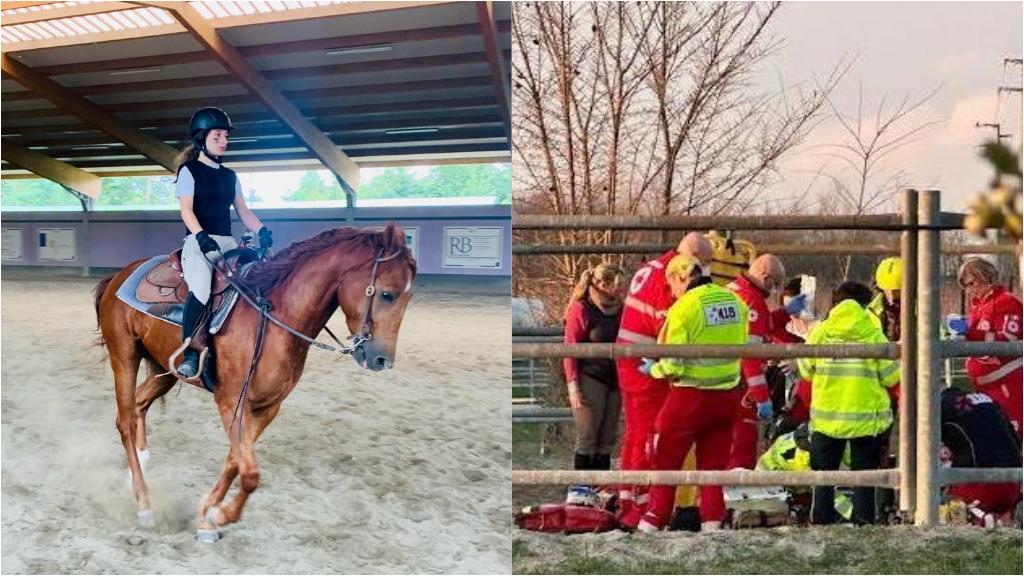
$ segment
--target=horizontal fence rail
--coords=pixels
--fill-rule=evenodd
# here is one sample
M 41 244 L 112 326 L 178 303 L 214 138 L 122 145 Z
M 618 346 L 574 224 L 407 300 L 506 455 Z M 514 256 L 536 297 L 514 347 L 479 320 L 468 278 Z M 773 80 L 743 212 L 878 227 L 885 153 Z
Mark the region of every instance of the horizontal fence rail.
M 946 358 L 978 357 L 983 356 L 1014 357 L 1021 357 L 1024 352 L 1024 345 L 1021 341 L 1009 342 L 979 342 L 957 341 L 941 341 L 940 346 L 940 356 Z
M 678 243 L 639 244 L 583 244 L 569 245 L 547 244 L 512 244 L 512 255 L 556 255 L 623 254 L 660 254 L 677 247 Z M 759 253 L 771 253 L 779 256 L 814 255 L 898 255 L 900 251 L 898 246 L 855 244 L 764 244 L 754 246 Z M 1015 254 L 1016 246 L 1007 244 L 953 245 L 943 245 L 942 253 L 948 255 L 985 254 Z
M 596 359 L 639 358 L 713 358 L 724 359 L 747 358 L 779 359 L 790 358 L 882 358 L 899 359 L 899 345 L 895 343 L 881 344 L 837 344 L 831 345 L 775 344 L 713 345 L 601 344 L 512 343 L 512 354 L 514 358 L 581 358 Z
M 511 345 L 514 358 L 604 358 L 639 357 L 662 358 L 763 358 L 768 359 L 803 358 L 899 358 L 898 343 L 864 345 L 860 344 L 810 345 L 800 344 L 693 345 L 670 345 L 638 344 L 626 345 L 589 343 L 577 344 L 515 342 Z M 942 341 L 941 346 L 942 357 L 949 358 L 978 357 L 984 356 L 1021 357 L 1024 353 L 1024 342 L 986 342 Z M 558 336 L 563 332 L 561 327 L 517 328 L 513 333 L 514 337 Z
M 943 468 L 939 474 L 943 485 L 966 483 L 1022 483 L 1022 468 Z
M 678 215 L 656 216 L 626 215 L 561 215 L 539 214 L 513 214 L 513 230 L 540 229 L 557 230 L 609 229 L 632 230 L 701 230 L 714 229 L 737 230 L 863 230 L 902 231 L 908 228 L 901 221 L 901 214 L 853 215 L 715 215 Z M 949 230 L 962 229 L 964 216 L 960 214 L 943 213 L 936 228 Z
M 898 470 L 893 469 L 860 471 L 825 471 L 779 472 L 739 470 L 720 471 L 644 471 L 542 470 L 512 470 L 512 483 L 522 485 L 591 484 L 612 485 L 717 485 L 748 486 L 783 486 L 792 485 L 801 486 L 824 485 L 897 487 L 899 480 Z

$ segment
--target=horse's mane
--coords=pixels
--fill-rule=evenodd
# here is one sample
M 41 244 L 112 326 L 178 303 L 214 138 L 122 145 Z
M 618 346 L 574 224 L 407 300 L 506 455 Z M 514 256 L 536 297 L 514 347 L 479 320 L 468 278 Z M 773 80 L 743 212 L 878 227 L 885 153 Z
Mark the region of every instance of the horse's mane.
M 405 258 L 414 276 L 416 272 L 416 264 L 404 242 L 404 234 L 396 235 L 390 227 L 383 231 L 368 230 L 350 227 L 345 227 L 328 230 L 308 239 L 296 242 L 265 261 L 255 265 L 244 280 L 246 287 L 266 293 L 284 282 L 303 263 L 326 252 L 341 243 L 350 243 L 349 252 L 365 247 L 369 255 L 375 255 L 382 246 L 388 254 L 397 249 L 401 249 L 403 253 L 398 259 Z M 395 240 L 395 236 L 401 236 L 401 242 Z

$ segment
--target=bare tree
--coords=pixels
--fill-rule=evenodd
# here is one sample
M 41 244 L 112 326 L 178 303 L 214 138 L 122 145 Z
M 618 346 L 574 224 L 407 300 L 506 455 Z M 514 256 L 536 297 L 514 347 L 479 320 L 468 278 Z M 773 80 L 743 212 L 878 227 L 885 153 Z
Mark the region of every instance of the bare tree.
M 832 115 L 843 128 L 844 136 L 840 142 L 825 145 L 827 158 L 838 163 L 838 168 L 830 168 L 827 161 L 821 170 L 832 185 L 825 191 L 826 203 L 833 212 L 857 216 L 873 213 L 890 204 L 897 193 L 906 183 L 906 172 L 901 169 L 891 169 L 882 162 L 894 152 L 923 138 L 930 128 L 942 122 L 939 118 L 918 118 L 923 108 L 941 89 L 941 84 L 916 99 L 907 94 L 890 110 L 883 94 L 874 112 L 874 118 L 865 118 L 863 86 L 859 90 L 856 114 L 851 116 L 844 115 L 829 97 L 828 102 Z M 849 277 L 852 256 L 839 258 L 844 280 Z M 865 239 L 854 237 L 854 241 Z
M 827 97 L 844 70 L 837 67 L 811 90 L 794 85 L 765 88 L 759 78 L 764 63 L 781 45 L 768 32 L 781 4 L 666 2 L 520 2 L 515 5 L 513 24 L 514 207 L 517 211 L 562 214 L 605 213 L 723 213 L 748 205 L 774 173 L 780 157 L 802 141 L 810 129 L 825 116 Z M 519 259 L 517 273 L 536 279 L 523 289 L 559 293 L 591 260 L 578 256 Z M 517 240 L 565 243 L 605 243 L 647 240 L 650 234 L 586 232 L 518 233 Z

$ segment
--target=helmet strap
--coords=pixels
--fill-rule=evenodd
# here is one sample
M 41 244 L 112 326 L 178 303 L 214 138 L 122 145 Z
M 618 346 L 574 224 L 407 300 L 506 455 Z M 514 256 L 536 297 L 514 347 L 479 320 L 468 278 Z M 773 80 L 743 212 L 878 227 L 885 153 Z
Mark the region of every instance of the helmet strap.
M 200 134 L 200 138 L 193 140 L 202 153 L 219 165 L 222 164 L 223 160 L 221 156 L 213 155 L 206 147 L 205 141 L 210 131 L 204 131 Z

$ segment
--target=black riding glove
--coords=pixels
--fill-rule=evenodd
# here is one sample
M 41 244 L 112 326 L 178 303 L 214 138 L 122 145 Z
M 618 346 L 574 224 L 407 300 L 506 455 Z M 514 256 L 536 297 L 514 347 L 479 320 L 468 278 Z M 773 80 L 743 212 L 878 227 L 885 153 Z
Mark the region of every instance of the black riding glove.
M 262 226 L 258 232 L 259 241 L 262 248 L 270 248 L 273 244 L 272 233 L 268 230 L 266 226 Z
M 205 230 L 201 230 L 194 235 L 201 251 L 204 253 L 219 251 L 220 247 L 218 243 L 209 236 Z

